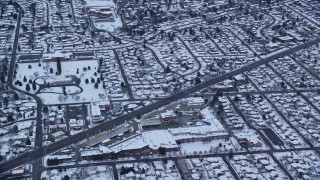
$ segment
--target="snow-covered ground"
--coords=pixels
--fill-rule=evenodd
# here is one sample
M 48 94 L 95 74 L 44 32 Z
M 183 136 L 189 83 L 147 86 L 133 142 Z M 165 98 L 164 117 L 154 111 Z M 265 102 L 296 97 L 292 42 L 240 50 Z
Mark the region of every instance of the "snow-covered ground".
M 169 160 L 165 162 L 161 161 L 155 161 L 148 163 L 143 162 L 130 164 L 120 164 L 116 165 L 116 166 L 118 170 L 120 180 L 121 179 L 164 179 L 177 180 L 181 179 L 181 177 L 178 170 L 177 169 L 175 164 L 174 161 Z
M 315 167 L 320 167 L 320 159 L 318 155 L 313 151 L 298 151 L 294 152 L 284 152 L 276 153 L 275 155 L 277 158 L 283 165 L 293 177 L 297 177 L 300 179 L 313 179 L 317 177 L 319 177 L 320 169 Z M 309 172 L 307 173 L 300 173 L 302 172 Z
M 95 20 L 94 16 L 90 16 L 93 21 L 96 28 L 105 30 L 113 32 L 116 28 L 122 27 L 122 22 L 120 17 L 116 12 L 116 5 L 113 0 L 86 0 L 87 6 L 88 7 L 94 8 L 97 7 L 109 7 L 111 10 L 107 12 L 112 13 L 112 18 L 111 16 L 110 20 L 103 20 L 103 22 L 100 18 L 99 21 L 95 21 Z
M 112 180 L 114 179 L 112 169 L 112 167 L 106 166 L 92 166 L 94 167 L 90 167 L 72 168 L 64 169 L 63 171 L 59 171 L 56 169 L 45 171 L 41 174 L 41 179 L 65 179 L 68 177 L 70 178 L 67 178 L 73 180 L 77 179 L 90 180 Z
M 240 179 L 272 179 L 276 178 L 283 179 L 287 179 L 283 172 L 281 170 L 278 164 L 267 154 L 255 154 L 253 155 L 238 155 L 233 157 L 229 157 L 230 159 L 230 163 L 233 167 L 240 177 Z
M 236 139 L 232 137 L 227 141 L 220 139 L 222 140 L 212 140 L 209 142 L 204 142 L 200 141 L 185 143 L 181 143 L 179 146 L 183 154 L 190 154 L 199 153 L 199 154 L 203 153 L 205 154 L 210 152 L 212 153 L 221 151 L 222 152 L 228 151 L 231 150 L 235 151 L 235 149 L 237 150 L 241 148 Z M 220 146 L 221 144 L 221 148 Z
M 25 91 L 25 86 L 27 82 L 22 82 L 25 75 L 28 81 L 31 79 L 32 81 L 39 77 L 36 82 L 39 83 L 43 81 L 38 79 L 48 79 L 47 83 L 48 82 L 54 83 L 58 83 L 66 80 L 68 76 L 73 75 L 80 79 L 80 83 L 79 85 L 84 91 L 80 93 L 75 95 L 63 95 L 62 90 L 63 85 L 60 87 L 52 87 L 43 89 L 38 95 L 42 98 L 44 104 L 54 104 L 69 103 L 82 102 L 101 101 L 101 95 L 106 95 L 105 89 L 103 89 L 102 82 L 98 85 L 98 89 L 94 87 L 95 83 L 90 82 L 93 77 L 96 83 L 99 76 L 99 72 L 95 77 L 95 72 L 97 72 L 98 64 L 97 60 L 89 60 L 85 61 L 65 61 L 61 62 L 62 69 L 62 73 L 58 76 L 55 74 L 56 70 L 56 62 L 51 62 L 43 63 L 39 68 L 38 63 L 20 63 L 17 71 L 17 75 L 15 80 L 20 80 L 23 84 L 22 86 L 15 86 Z M 73 84 L 73 86 L 66 86 L 66 90 L 67 94 L 71 94 L 78 91 L 80 92 L 80 88 L 77 87 Z M 30 64 L 33 69 L 27 69 Z M 53 73 L 50 73 L 50 68 L 53 68 Z M 88 79 L 89 83 L 88 84 L 84 81 Z M 30 92 L 34 92 L 32 86 Z M 69 85 L 75 83 L 70 81 Z M 79 73 L 77 74 L 77 69 L 79 69 Z M 82 69 L 87 67 L 87 70 Z M 53 93 L 47 93 L 49 92 L 55 92 Z
M 116 21 L 112 22 L 96 22 L 94 23 L 96 27 L 96 28 L 110 31 L 112 32 L 113 31 L 117 28 L 122 27 L 122 22 L 119 16 L 117 14 L 117 18 L 115 18 L 113 19 Z M 114 16 L 115 17 L 115 12 L 113 12 Z
M 230 180 L 234 179 L 230 171 L 225 163 L 221 157 L 210 157 L 206 158 L 201 158 L 185 159 L 181 161 L 180 162 L 181 169 L 183 170 L 183 176 L 186 178 L 191 176 L 193 180 L 194 179 L 220 179 L 218 180 L 226 179 Z

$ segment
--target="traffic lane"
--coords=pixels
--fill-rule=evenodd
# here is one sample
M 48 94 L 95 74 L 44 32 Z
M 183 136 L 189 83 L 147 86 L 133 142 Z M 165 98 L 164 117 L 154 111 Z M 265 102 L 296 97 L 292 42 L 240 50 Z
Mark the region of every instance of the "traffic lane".
M 74 136 L 69 137 L 63 140 L 57 142 L 53 144 L 49 145 L 50 147 L 46 152 L 46 154 L 49 154 L 64 147 L 66 141 L 71 144 L 78 142 L 81 140 L 85 139 L 88 135 L 91 136 L 98 130 L 104 131 L 111 127 L 115 124 L 119 125 L 125 122 L 125 120 L 129 120 L 139 115 L 144 114 L 151 111 L 161 107 L 184 97 L 187 97 L 188 95 L 205 88 L 213 84 L 224 80 L 231 76 L 233 76 L 255 68 L 263 64 L 267 63 L 271 61 L 287 55 L 299 50 L 318 43 L 320 42 L 320 38 L 316 39 L 306 43 L 284 51 L 278 54 L 272 55 L 264 59 L 250 64 L 240 69 L 235 70 L 224 74 L 215 78 L 194 86 L 184 91 L 179 92 L 169 97 L 152 104 L 144 107 L 138 110 L 128 114 L 122 116 L 113 120 L 102 124 L 86 131 L 84 131 Z M 22 164 L 21 161 L 13 161 L 11 160 L 1 164 L 0 172 L 3 172 L 9 170 Z M 43 153 L 40 154 L 43 156 L 44 150 L 42 146 L 39 150 Z M 33 159 L 39 158 L 39 155 L 32 155 Z

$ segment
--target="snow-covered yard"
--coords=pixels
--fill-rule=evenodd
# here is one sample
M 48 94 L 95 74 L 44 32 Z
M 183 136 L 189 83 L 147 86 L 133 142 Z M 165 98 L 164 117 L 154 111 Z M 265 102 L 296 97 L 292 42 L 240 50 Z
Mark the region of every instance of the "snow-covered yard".
M 41 179 L 65 179 L 68 177 L 71 179 L 85 179 L 89 180 L 93 179 L 98 180 L 104 180 L 109 179 L 107 180 L 112 180 L 114 179 L 112 171 L 112 168 L 108 166 L 95 166 L 91 167 L 71 168 L 60 171 L 56 169 L 45 171 L 41 174 Z
M 101 7 L 102 8 L 107 7 L 111 9 L 107 11 L 109 13 L 113 15 L 103 20 L 101 18 L 97 17 L 98 21 L 95 21 L 96 17 L 95 16 L 91 16 L 91 18 L 93 21 L 96 28 L 111 31 L 111 32 L 114 31 L 116 28 L 121 27 L 122 27 L 122 22 L 120 17 L 116 12 L 116 5 L 113 0 L 86 0 L 86 6 L 90 8 L 97 8 Z
M 236 151 L 241 149 L 241 147 L 238 143 L 236 139 L 232 137 L 227 141 L 223 140 L 225 139 L 217 140 L 212 140 L 209 142 L 204 142 L 200 141 L 185 143 L 181 143 L 179 146 L 181 150 L 181 153 L 186 154 L 192 154 L 197 153 L 201 154 L 203 153 L 205 154 L 211 152 L 211 153 L 220 152 L 230 151 L 231 150 Z
M 57 75 L 55 74 L 57 67 L 56 62 L 48 62 L 44 63 L 40 66 L 36 63 L 20 63 L 17 72 L 16 79 L 14 80 L 19 80 L 23 85 L 21 86 L 17 85 L 15 86 L 25 91 L 26 91 L 26 84 L 29 83 L 29 80 L 33 81 L 37 78 L 36 83 L 42 84 L 44 81 L 49 82 L 54 85 L 60 87 L 55 87 L 45 88 L 41 90 L 38 96 L 40 96 L 45 104 L 55 104 L 66 103 L 83 102 L 98 101 L 106 99 L 105 89 L 103 87 L 102 82 L 99 78 L 100 76 L 98 72 L 98 62 L 94 60 L 88 60 L 86 61 L 62 61 L 61 64 L 62 68 L 61 75 Z M 80 80 L 79 87 L 76 87 L 76 83 L 67 77 L 74 76 Z M 66 84 L 66 91 L 67 95 L 63 95 L 63 84 Z M 31 86 L 30 91 L 34 93 L 38 90 L 39 86 L 37 84 L 37 88 L 35 91 Z M 94 87 L 96 82 L 98 84 L 98 88 Z M 27 82 L 23 81 L 25 75 Z M 31 64 L 31 69 L 27 68 Z M 83 90 L 81 93 L 80 86 Z M 77 73 L 77 69 L 79 69 L 79 73 Z M 88 83 L 86 83 L 86 79 L 88 79 Z M 80 94 L 72 94 L 78 92 Z M 47 93 L 49 92 L 55 92 L 53 93 Z

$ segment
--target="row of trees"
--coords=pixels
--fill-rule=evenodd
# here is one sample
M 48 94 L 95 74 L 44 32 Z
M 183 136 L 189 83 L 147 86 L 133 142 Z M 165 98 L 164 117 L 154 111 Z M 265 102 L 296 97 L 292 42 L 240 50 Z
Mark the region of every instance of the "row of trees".
M 8 59 L 6 56 L 2 61 L 0 68 L 0 79 L 2 83 L 5 83 L 5 76 L 7 75 L 8 71 L 7 65 L 8 63 Z
M 32 85 L 32 89 L 35 91 L 37 89 L 36 84 L 33 80 Z M 26 84 L 26 91 L 30 91 L 31 90 L 30 85 L 31 84 Z

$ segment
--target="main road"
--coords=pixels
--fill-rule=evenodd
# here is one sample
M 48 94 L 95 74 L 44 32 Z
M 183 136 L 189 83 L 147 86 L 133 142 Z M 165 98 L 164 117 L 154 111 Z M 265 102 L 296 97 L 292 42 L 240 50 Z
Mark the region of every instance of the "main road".
M 23 11 L 22 7 L 19 5 L 19 13 L 17 21 L 17 23 L 15 31 L 15 36 L 12 49 L 12 55 L 10 63 L 9 72 L 7 82 L 8 87 L 13 90 L 27 95 L 30 96 L 36 100 L 37 104 L 37 115 L 36 128 L 35 143 L 35 147 L 38 148 L 42 146 L 42 136 L 43 138 L 42 129 L 42 115 L 41 111 L 43 106 L 42 102 L 40 98 L 34 94 L 29 93 L 17 88 L 13 85 L 13 77 L 15 66 L 17 54 L 17 50 L 19 39 L 19 34 L 21 22 Z M 25 157 L 23 163 L 17 164 L 20 165 L 27 162 L 31 160 L 35 160 L 33 166 L 36 167 L 41 163 L 41 159 L 31 159 L 31 157 Z M 3 167 L 2 163 L 0 166 Z M 24 154 L 28 154 L 30 153 L 26 153 Z
M 115 56 L 115 58 L 119 66 L 119 68 L 121 72 L 124 82 L 125 83 L 128 94 L 130 100 L 134 100 L 134 99 L 131 88 L 129 82 L 127 78 L 127 76 L 124 70 L 123 66 L 116 50 L 114 49 L 113 48 L 113 52 Z
M 42 134 L 37 133 L 40 132 L 42 132 L 41 123 L 41 119 L 42 115 L 41 112 L 43 104 L 42 103 L 41 99 L 35 95 L 28 92 L 22 90 L 18 88 L 13 85 L 13 76 L 16 62 L 17 50 L 19 34 L 20 27 L 23 9 L 19 6 L 19 14 L 16 28 L 15 33 L 15 37 L 12 50 L 12 55 L 10 63 L 9 72 L 7 82 L 8 87 L 13 90 L 27 95 L 33 97 L 36 101 L 38 106 L 37 107 L 37 129 L 36 142 L 36 146 L 41 146 L 42 142 Z
M 189 96 L 189 94 L 192 94 L 211 85 L 222 81 L 227 79 L 232 76 L 251 70 L 255 68 L 271 61 L 291 54 L 292 53 L 302 49 L 307 48 L 315 44 L 320 43 L 320 37 L 304 44 L 283 51 L 247 65 L 243 67 L 219 76 L 172 95 L 159 101 L 149 105 L 130 113 L 126 114 L 115 119 L 104 123 L 85 131 L 81 132 L 77 134 L 66 138 L 60 141 L 56 142 L 44 147 L 40 146 L 34 150 L 23 154 L 10 160 L 4 162 L 0 164 L 0 173 L 4 172 L 20 165 L 24 164 L 28 160 L 36 160 L 46 155 L 54 152 L 58 150 L 85 139 L 89 136 L 93 136 L 97 131 L 105 131 L 111 129 L 115 126 L 119 125 L 123 123 L 127 120 L 131 120 L 138 115 L 144 114 L 157 109 L 170 103 Z M 12 80 L 15 58 L 14 53 L 12 62 L 10 66 L 10 74 L 9 78 Z M 38 106 L 38 117 L 41 122 L 41 110 Z M 40 99 L 35 97 L 39 105 L 41 105 Z M 36 126 L 38 131 L 38 126 L 39 120 Z M 12 85 L 10 86 L 15 89 Z

